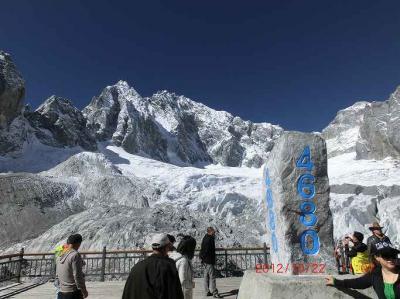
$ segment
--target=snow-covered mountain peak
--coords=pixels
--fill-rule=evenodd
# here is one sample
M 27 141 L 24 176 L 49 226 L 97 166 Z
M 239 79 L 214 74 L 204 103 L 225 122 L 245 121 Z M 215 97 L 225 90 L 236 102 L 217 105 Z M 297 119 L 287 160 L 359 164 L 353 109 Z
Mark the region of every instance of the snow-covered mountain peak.
M 358 139 L 359 131 L 362 122 L 363 124 L 365 109 L 371 105 L 368 101 L 359 101 L 351 106 L 339 111 L 334 119 L 322 132 L 323 137 L 326 139 L 329 158 L 345 153 L 355 151 L 355 147 Z
M 35 111 L 41 113 L 41 114 L 48 113 L 51 111 L 58 114 L 66 114 L 72 111 L 75 112 L 79 111 L 73 104 L 71 100 L 60 97 L 53 95 L 50 97 L 41 104 Z
M 59 177 L 94 176 L 120 175 L 121 173 L 116 166 L 113 165 L 104 155 L 100 153 L 83 152 L 73 156 L 66 161 L 61 163 L 52 169 L 43 174 Z
M 166 90 L 158 91 L 150 97 L 142 97 L 124 81 L 119 81 L 116 85 L 107 86 L 99 96 L 93 98 L 90 104 L 82 111 L 87 119 L 87 125 L 94 133 L 99 140 L 112 140 L 115 145 L 120 146 L 130 153 L 152 157 L 158 160 L 180 165 L 192 165 L 198 163 L 218 163 L 229 166 L 237 166 L 242 165 L 259 167 L 264 162 L 276 139 L 283 130 L 279 127 L 268 124 L 254 124 L 249 121 L 244 121 L 238 117 L 233 117 L 230 113 L 223 111 L 217 111 L 191 99 Z
M 7 55 L 10 55 L 5 52 L 0 50 L 0 60 L 5 60 Z
M 119 80 L 116 84 L 113 85 L 116 86 L 117 86 L 121 88 L 129 89 L 131 88 L 127 81 L 123 80 Z
M 389 99 L 389 103 L 391 103 L 391 105 L 395 104 L 400 105 L 400 85 L 399 85 L 394 92 L 390 95 Z
M 0 50 L 0 60 L 4 60 L 3 61 L 7 60 L 11 60 L 11 55 L 8 53 L 2 50 Z
M 118 90 L 120 95 L 119 100 L 120 98 L 120 101 L 126 100 L 128 101 L 133 100 L 137 100 L 135 99 L 141 100 L 142 98 L 138 92 L 125 81 L 120 80 L 113 86 L 112 87 Z

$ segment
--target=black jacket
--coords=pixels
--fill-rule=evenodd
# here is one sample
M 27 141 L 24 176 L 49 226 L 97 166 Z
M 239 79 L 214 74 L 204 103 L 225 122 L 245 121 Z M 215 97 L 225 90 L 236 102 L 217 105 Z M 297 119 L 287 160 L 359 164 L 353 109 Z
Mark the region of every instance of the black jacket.
M 154 255 L 152 255 L 144 260 L 136 264 L 132 269 L 125 285 L 122 299 L 184 299 L 177 270 L 174 262 L 171 258 Z
M 349 249 L 348 245 L 345 245 L 345 250 L 346 254 L 350 257 L 354 257 L 358 255 L 356 254 L 359 252 L 365 252 L 368 248 L 366 244 L 359 242 L 361 243 L 356 243 L 349 251 Z
M 208 264 L 213 264 L 213 266 L 216 262 L 215 243 L 215 237 L 207 234 L 203 237 L 200 253 L 199 255 L 202 262 Z
M 383 280 L 381 267 L 376 267 L 373 271 L 366 274 L 360 277 L 352 279 L 339 280 L 335 279 L 334 285 L 338 287 L 350 288 L 357 289 L 364 289 L 368 288 L 372 286 L 374 289 L 379 299 L 386 299 L 384 292 L 384 284 Z M 400 299 L 400 275 L 399 278 L 394 285 L 395 298 Z M 398 271 L 400 272 L 400 268 Z

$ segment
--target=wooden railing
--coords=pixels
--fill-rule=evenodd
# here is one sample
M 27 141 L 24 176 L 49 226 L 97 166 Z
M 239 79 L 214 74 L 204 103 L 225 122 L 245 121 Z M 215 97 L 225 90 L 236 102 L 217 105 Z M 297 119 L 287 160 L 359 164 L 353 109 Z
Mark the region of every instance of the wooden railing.
M 80 252 L 85 262 L 84 272 L 88 280 L 98 280 L 102 281 L 123 279 L 127 277 L 131 269 L 134 265 L 148 256 L 152 252 L 149 250 L 107 250 L 105 246 L 102 251 L 82 251 Z M 23 279 L 37 278 L 50 279 L 55 278 L 55 260 L 54 253 L 49 252 L 43 253 L 25 253 L 23 249 L 18 253 L 0 256 L 0 282 L 14 280 L 19 282 Z M 268 263 L 269 255 L 269 249 L 264 243 L 264 247 L 220 248 L 216 248 L 216 272 L 219 277 L 242 276 L 244 271 L 250 269 L 255 269 L 257 264 L 264 264 Z M 195 256 L 192 261 L 195 277 L 200 277 L 203 269 L 201 262 L 198 255 L 198 250 L 196 250 Z

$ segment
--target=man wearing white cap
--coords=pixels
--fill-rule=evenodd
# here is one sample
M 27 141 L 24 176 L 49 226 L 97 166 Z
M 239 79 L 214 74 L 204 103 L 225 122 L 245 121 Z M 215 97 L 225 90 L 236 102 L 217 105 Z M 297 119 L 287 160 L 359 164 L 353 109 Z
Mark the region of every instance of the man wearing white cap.
M 153 252 L 149 257 L 138 263 L 133 267 L 126 282 L 123 294 L 122 299 L 157 299 L 161 298 L 166 299 L 184 299 L 178 273 L 174 261 L 168 257 L 167 253 L 168 253 L 170 242 L 166 234 L 155 234 L 151 240 L 151 245 Z

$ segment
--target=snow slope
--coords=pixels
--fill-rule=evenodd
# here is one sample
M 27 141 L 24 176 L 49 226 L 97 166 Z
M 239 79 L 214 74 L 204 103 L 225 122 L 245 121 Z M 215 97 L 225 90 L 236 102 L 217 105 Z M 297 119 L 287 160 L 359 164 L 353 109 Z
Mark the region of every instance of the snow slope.
M 53 168 L 38 174 L 39 178 L 61 181 L 73 187 L 77 197 L 83 205 L 83 209 L 64 219 L 59 219 L 59 223 L 54 223 L 47 229 L 38 230 L 33 240 L 26 239 L 13 245 L 9 250 L 15 250 L 23 245 L 33 250 L 49 250 L 64 240 L 75 229 L 90 238 L 84 245 L 84 249 L 96 249 L 106 246 L 111 248 L 144 247 L 146 238 L 161 230 L 176 233 L 190 233 L 197 237 L 199 242 L 207 226 L 214 225 L 219 231 L 218 239 L 219 245 L 237 246 L 262 244 L 264 231 L 263 217 L 260 202 L 261 198 L 261 169 L 241 167 L 229 167 L 218 165 L 209 165 L 203 168 L 189 167 L 182 167 L 127 153 L 125 150 L 108 142 L 99 143 L 99 153 L 82 152 L 72 156 L 65 161 Z M 37 157 L 40 164 L 47 159 Z M 145 194 L 145 202 L 140 198 Z

